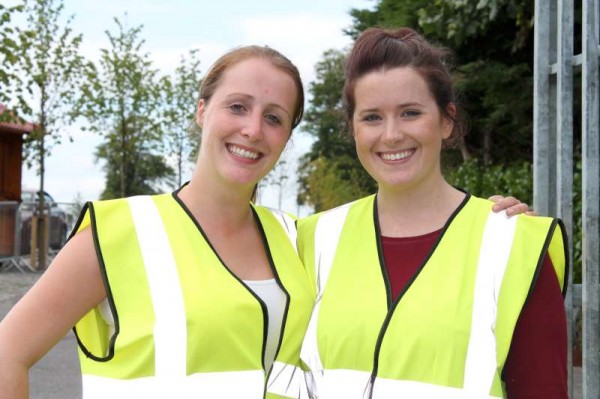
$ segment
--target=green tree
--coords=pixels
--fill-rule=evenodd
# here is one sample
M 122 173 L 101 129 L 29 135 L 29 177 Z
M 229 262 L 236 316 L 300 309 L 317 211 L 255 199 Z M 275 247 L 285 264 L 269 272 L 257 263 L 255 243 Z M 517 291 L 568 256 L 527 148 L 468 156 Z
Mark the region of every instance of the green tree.
M 44 189 L 45 161 L 53 146 L 60 143 L 64 135 L 63 124 L 71 120 L 73 116 L 70 111 L 79 93 L 78 88 L 82 80 L 83 72 L 87 65 L 85 60 L 79 53 L 82 38 L 81 34 L 74 34 L 71 26 L 73 15 L 62 22 L 63 3 L 59 0 L 28 0 L 24 9 L 27 15 L 27 31 L 20 33 L 16 54 L 18 64 L 16 73 L 22 80 L 21 84 L 28 89 L 27 98 L 22 97 L 26 105 L 20 107 L 19 111 L 29 110 L 31 115 L 19 115 L 35 122 L 36 127 L 25 143 L 25 158 L 29 164 L 36 163 L 40 179 L 39 190 L 38 213 L 42 215 L 45 206 L 43 193 Z M 39 250 L 39 265 L 45 264 L 45 254 Z
M 98 146 L 96 153 L 96 157 L 105 161 L 106 182 L 104 190 L 101 195 L 101 199 L 111 199 L 123 196 L 121 190 L 121 182 L 126 181 L 125 196 L 156 193 L 161 188 L 156 185 L 162 182 L 170 185 L 174 171 L 167 164 L 163 156 L 155 151 L 152 145 L 144 140 L 143 136 L 129 134 L 124 143 L 120 134 L 115 134 L 108 136 L 108 141 Z M 129 132 L 134 130 L 138 122 L 127 120 L 125 129 Z M 122 167 L 108 167 L 108 165 L 121 163 L 126 162 Z M 121 173 L 126 174 L 121 177 Z M 124 152 L 126 156 L 122 157 Z
M 408 26 L 422 32 L 432 41 L 451 48 L 454 52 L 455 80 L 459 95 L 459 102 L 469 115 L 470 133 L 461 144 L 459 151 L 449 151 L 444 157 L 445 165 L 456 167 L 472 158 L 486 166 L 500 165 L 509 169 L 523 162 L 531 162 L 532 146 L 532 35 L 533 1 L 493 0 L 474 2 L 459 0 L 380 0 L 370 9 L 354 9 L 350 12 L 354 23 L 345 32 L 353 38 L 369 27 L 376 26 L 393 28 Z M 310 88 L 312 96 L 307 111 L 305 129 L 317 139 L 299 169 L 301 188 L 299 198 L 300 203 L 316 196 L 308 185 L 309 174 L 325 175 L 318 171 L 318 167 L 344 164 L 344 169 L 338 171 L 344 184 L 363 184 L 357 192 L 364 193 L 374 190 L 372 182 L 367 179 L 348 180 L 352 176 L 361 176 L 358 172 L 349 173 L 352 167 L 345 162 L 311 163 L 321 157 L 333 161 L 338 157 L 355 158 L 353 144 L 338 133 L 346 130 L 341 102 L 344 51 L 330 49 L 317 65 L 317 78 Z M 483 168 L 473 169 L 482 172 Z
M 172 169 L 168 167 L 164 158 L 158 155 L 163 151 L 163 136 L 160 126 L 159 98 L 160 86 L 157 80 L 157 71 L 153 66 L 148 54 L 141 51 L 144 41 L 139 38 L 142 26 L 127 29 L 116 17 L 117 33 L 106 32 L 111 48 L 102 49 L 99 64 L 88 76 L 88 83 L 84 88 L 87 100 L 81 104 L 83 113 L 90 122 L 89 129 L 103 137 L 105 141 L 98 148 L 95 156 L 105 161 L 106 185 L 101 197 L 105 199 L 110 198 L 154 193 L 160 190 L 161 185 L 173 175 Z
M 344 82 L 343 69 L 346 52 L 332 49 L 323 54 L 323 58 L 315 67 L 316 77 L 309 87 L 311 99 L 305 115 L 303 128 L 316 139 L 309 152 L 302 157 L 298 170 L 300 186 L 297 202 L 301 205 L 309 205 L 314 207 L 317 212 L 330 205 L 339 205 L 348 197 L 345 192 L 361 195 L 373 192 L 375 185 L 356 159 L 354 144 L 348 134 L 348 127 L 345 117 L 341 94 Z M 339 195 L 334 193 L 326 194 L 320 190 L 337 191 Z M 341 189 L 339 185 L 346 186 Z M 336 175 L 335 179 L 330 176 Z M 323 199 L 326 195 L 328 200 Z
M 326 210 L 351 201 L 374 192 L 375 188 L 375 183 L 363 169 L 355 167 L 358 163 L 355 157 L 342 156 L 333 158 L 320 157 L 311 161 L 303 167 L 304 174 L 302 178 L 305 189 L 299 192 L 298 203 L 312 205 L 315 212 Z M 371 191 L 363 187 L 372 187 Z
M 14 7 L 7 7 L 1 4 L 0 6 L 0 103 L 7 105 L 14 111 L 0 114 L 0 120 L 13 120 L 16 115 L 24 113 L 18 111 L 25 107 L 25 113 L 29 112 L 26 101 L 23 98 L 21 81 L 16 71 L 18 64 L 19 43 L 21 36 L 24 40 L 30 36 L 30 32 L 21 30 L 17 27 L 11 24 L 12 17 L 16 14 L 21 13 L 25 7 L 22 4 Z
M 190 50 L 187 57 L 182 56 L 179 65 L 176 69 L 173 77 L 165 76 L 161 82 L 161 99 L 162 115 L 161 127 L 164 132 L 165 146 L 166 151 L 175 159 L 177 186 L 181 186 L 183 172 L 185 165 L 193 163 L 193 158 L 197 151 L 199 144 L 197 129 L 193 128 L 195 124 L 195 115 L 197 96 L 200 78 L 200 61 L 197 57 L 198 50 Z

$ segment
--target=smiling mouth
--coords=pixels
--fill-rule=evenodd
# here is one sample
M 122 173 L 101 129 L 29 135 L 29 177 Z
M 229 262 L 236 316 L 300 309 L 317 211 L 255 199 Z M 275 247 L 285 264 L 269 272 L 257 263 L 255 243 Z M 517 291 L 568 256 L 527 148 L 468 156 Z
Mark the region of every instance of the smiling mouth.
M 383 160 L 388 161 L 396 161 L 405 159 L 409 157 L 417 151 L 413 148 L 413 149 L 395 152 L 388 152 L 384 153 L 380 152 L 379 155 Z
M 259 159 L 261 156 L 261 154 L 257 152 L 250 151 L 239 147 L 232 144 L 228 144 L 227 147 L 228 151 L 232 154 L 238 157 L 246 159 L 255 160 Z

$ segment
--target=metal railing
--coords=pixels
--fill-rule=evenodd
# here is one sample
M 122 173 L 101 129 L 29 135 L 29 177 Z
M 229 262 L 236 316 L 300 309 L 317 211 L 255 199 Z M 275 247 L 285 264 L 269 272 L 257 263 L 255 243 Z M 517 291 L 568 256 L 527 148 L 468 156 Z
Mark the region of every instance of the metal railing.
M 26 221 L 22 218 L 24 207 L 35 208 L 35 204 L 12 201 L 0 201 L 0 272 L 16 269 L 21 272 L 32 271 L 36 271 L 47 268 L 48 264 L 41 267 L 37 265 L 34 252 L 32 255 L 32 250 L 36 251 L 38 249 L 35 218 L 38 216 L 33 214 L 28 225 L 30 227 L 29 234 L 24 234 L 23 228 Z M 54 254 L 48 245 L 49 227 L 49 215 L 50 211 L 47 206 L 43 216 L 47 220 L 43 225 L 46 231 L 41 232 L 42 237 L 42 249 L 48 254 L 47 259 L 51 260 Z M 23 251 L 24 247 L 23 237 L 32 241 L 28 251 Z
M 572 261 L 574 171 L 573 164 L 573 107 L 574 77 L 581 79 L 582 179 L 582 283 L 580 288 L 573 285 L 572 272 L 569 278 L 569 286 L 565 303 L 569 326 L 569 363 L 572 367 L 573 340 L 579 308 L 582 315 L 582 385 L 583 399 L 600 399 L 600 212 L 600 162 L 599 119 L 600 105 L 599 59 L 600 55 L 599 36 L 600 9 L 598 0 L 581 0 L 582 54 L 574 54 L 575 5 L 573 0 L 535 0 L 534 99 L 534 209 L 542 214 L 556 215 L 563 220 L 570 238 L 570 256 Z M 573 370 L 570 366 L 569 375 L 570 397 L 573 393 Z

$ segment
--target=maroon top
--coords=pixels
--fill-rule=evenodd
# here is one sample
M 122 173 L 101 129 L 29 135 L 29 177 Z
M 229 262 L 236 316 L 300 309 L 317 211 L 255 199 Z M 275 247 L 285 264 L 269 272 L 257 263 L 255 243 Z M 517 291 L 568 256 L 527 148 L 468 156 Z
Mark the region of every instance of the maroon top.
M 560 399 L 567 398 L 567 340 L 566 317 L 563 299 L 557 277 L 549 257 L 546 256 L 533 290 L 523 308 L 515 329 L 511 346 L 502 375 L 510 399 L 529 398 Z M 422 264 L 440 235 L 440 230 L 422 236 L 398 238 L 382 237 L 383 254 L 392 292 L 392 298 L 397 298 Z

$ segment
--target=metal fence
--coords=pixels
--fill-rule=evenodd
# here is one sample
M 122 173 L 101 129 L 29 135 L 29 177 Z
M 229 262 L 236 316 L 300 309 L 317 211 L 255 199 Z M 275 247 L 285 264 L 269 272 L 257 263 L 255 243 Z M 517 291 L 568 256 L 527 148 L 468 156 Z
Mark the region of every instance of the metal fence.
M 573 127 L 573 105 L 574 79 L 581 79 L 582 179 L 582 286 L 573 285 L 571 273 L 566 301 L 569 330 L 569 363 L 572 367 L 572 345 L 579 308 L 582 315 L 582 385 L 583 399 L 600 399 L 600 226 L 599 219 L 600 197 L 600 165 L 599 116 L 600 110 L 599 59 L 600 55 L 599 38 L 600 9 L 598 0 L 581 0 L 581 54 L 574 54 L 575 20 L 575 5 L 573 0 L 535 0 L 534 99 L 534 209 L 540 213 L 560 216 L 565 223 L 569 237 L 573 237 L 573 174 L 574 170 Z M 573 370 L 570 366 L 569 375 L 570 397 L 573 391 Z M 571 239 L 570 247 L 571 261 L 573 244 Z
M 62 231 L 56 231 L 55 225 L 51 230 L 51 214 L 50 208 L 47 204 L 44 214 L 45 221 L 42 225 L 45 229 L 44 233 L 36 230 L 37 223 L 36 219 L 37 203 L 9 201 L 0 201 L 0 272 L 16 269 L 22 272 L 29 271 L 36 271 L 45 269 L 56 253 L 64 243 L 64 235 Z M 40 267 L 34 252 L 38 249 L 38 235 L 42 236 L 42 249 L 46 251 L 46 265 Z
M 15 269 L 22 271 L 29 270 L 34 270 L 30 265 L 29 261 L 21 254 L 22 228 L 23 223 L 21 219 L 20 204 L 15 201 L 0 201 L 0 272 Z

